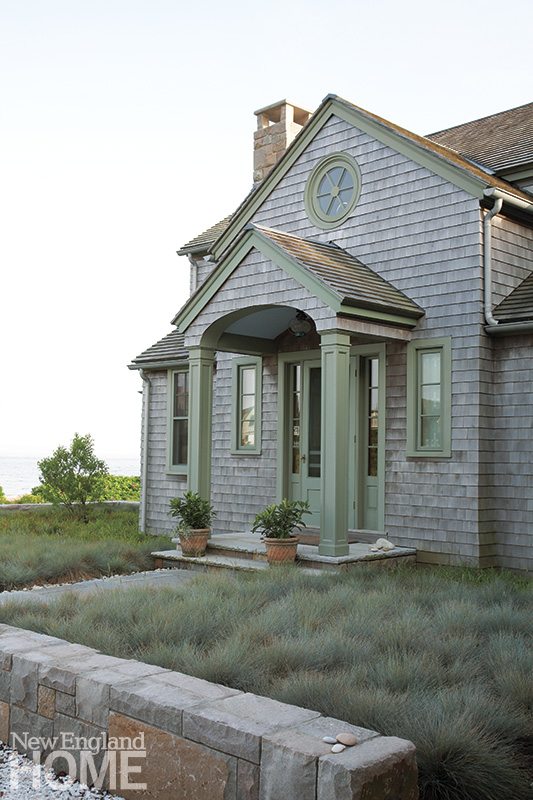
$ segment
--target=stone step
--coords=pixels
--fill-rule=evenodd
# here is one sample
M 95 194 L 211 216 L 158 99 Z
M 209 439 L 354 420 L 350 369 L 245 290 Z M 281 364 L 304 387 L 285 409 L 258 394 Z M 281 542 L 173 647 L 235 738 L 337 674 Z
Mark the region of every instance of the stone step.
M 183 556 L 179 544 L 175 550 L 152 552 L 153 557 L 156 561 L 156 567 L 172 566 L 184 569 L 197 569 L 201 571 L 208 571 L 222 568 L 245 571 L 261 571 L 269 568 L 264 543 L 251 541 L 249 535 L 243 534 L 242 537 L 226 535 L 215 535 L 209 540 L 205 557 L 193 558 Z M 339 572 L 356 567 L 393 568 L 401 564 L 416 563 L 416 550 L 409 548 L 399 548 L 386 552 L 371 552 L 367 543 L 350 544 L 349 555 L 337 557 L 319 555 L 317 547 L 299 544 L 296 563 L 300 568 L 315 573 L 322 571 Z
M 261 572 L 269 569 L 268 561 L 261 559 L 242 558 L 235 554 L 231 557 L 214 553 L 207 552 L 205 557 L 185 557 L 178 547 L 176 550 L 166 551 L 156 551 L 151 554 L 159 566 L 170 566 L 175 568 L 203 572 L 209 572 L 221 569 L 243 572 Z M 307 574 L 320 574 L 320 570 L 311 568 L 306 565 L 302 567 L 298 566 Z

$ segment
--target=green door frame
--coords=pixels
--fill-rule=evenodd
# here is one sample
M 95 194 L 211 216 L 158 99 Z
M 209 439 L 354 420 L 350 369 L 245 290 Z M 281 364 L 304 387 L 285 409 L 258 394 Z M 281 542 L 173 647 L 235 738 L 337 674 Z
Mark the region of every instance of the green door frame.
M 361 366 L 365 358 L 378 357 L 379 361 L 378 384 L 378 472 L 377 476 L 378 502 L 378 519 L 376 531 L 384 531 L 385 485 L 385 443 L 386 421 L 386 343 L 377 343 L 351 347 L 350 384 L 350 403 L 352 411 L 350 415 L 350 461 L 349 465 L 350 483 L 349 510 L 349 529 L 364 529 L 364 503 L 365 493 L 364 468 L 366 464 L 366 418 L 364 412 L 366 387 L 363 379 Z
M 320 361 L 321 354 L 319 350 L 282 352 L 278 354 L 278 414 L 276 491 L 277 503 L 289 495 L 289 461 L 287 436 L 289 419 L 289 405 L 287 373 L 287 364 L 308 361 Z

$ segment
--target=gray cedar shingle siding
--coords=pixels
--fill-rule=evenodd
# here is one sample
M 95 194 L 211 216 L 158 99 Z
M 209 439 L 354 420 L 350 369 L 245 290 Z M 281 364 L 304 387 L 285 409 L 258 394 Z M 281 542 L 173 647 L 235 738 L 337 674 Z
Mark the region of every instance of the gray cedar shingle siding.
M 493 518 L 497 546 L 498 564 L 505 568 L 533 570 L 533 461 L 532 457 L 533 425 L 532 393 L 533 381 L 533 335 L 498 338 L 494 343 L 494 423 L 493 486 L 489 502 Z
M 452 457 L 448 459 L 406 459 L 406 348 L 402 343 L 387 343 L 387 369 L 385 527 L 389 537 L 401 545 L 415 545 L 423 562 L 501 564 L 520 568 L 533 561 L 530 532 L 533 513 L 530 437 L 531 433 L 532 337 L 493 341 L 483 333 L 482 298 L 482 216 L 477 199 L 335 117 L 330 120 L 255 214 L 251 222 L 326 243 L 332 240 L 402 291 L 426 311 L 412 338 L 452 336 Z M 258 508 L 275 498 L 277 397 L 276 358 L 263 359 L 263 449 L 261 457 L 230 456 L 231 388 L 231 354 L 218 354 L 213 413 L 213 500 L 218 512 L 216 529 L 234 531 L 246 529 Z M 309 313 L 322 329 L 334 322 L 330 310 L 256 250 L 251 252 L 192 324 L 186 335 L 186 346 L 198 344 L 207 325 L 239 306 L 253 306 L 267 302 L 293 305 Z M 314 227 L 305 214 L 303 195 L 308 172 L 323 155 L 346 149 L 357 159 L 362 175 L 362 193 L 352 216 L 337 230 L 323 231 Z M 531 271 L 532 232 L 517 223 L 497 217 L 494 224 L 494 303 L 508 295 Z M 151 424 L 149 524 L 166 526 L 168 500 L 181 485 L 166 474 L 166 374 L 158 374 Z M 206 264 L 204 278 L 213 267 Z
M 186 481 L 184 477 L 167 474 L 167 370 L 160 372 L 150 372 L 151 389 L 150 394 L 150 411 L 148 457 L 147 505 L 146 524 L 147 531 L 155 533 L 164 531 L 171 532 L 176 526 L 175 520 L 168 516 L 169 499 L 182 493 L 186 487 Z

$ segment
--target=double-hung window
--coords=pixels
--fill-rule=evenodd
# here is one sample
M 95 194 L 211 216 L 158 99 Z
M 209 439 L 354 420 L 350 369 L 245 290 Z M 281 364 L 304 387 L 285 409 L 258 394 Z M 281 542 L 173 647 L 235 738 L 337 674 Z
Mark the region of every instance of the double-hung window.
M 411 341 L 407 350 L 407 455 L 417 457 L 449 457 L 451 453 L 451 341 L 447 338 Z
M 261 453 L 261 406 L 262 384 L 262 359 L 258 357 L 246 357 L 233 360 L 232 391 L 232 442 L 231 451 L 235 454 L 247 454 L 256 455 Z
M 169 388 L 169 421 L 168 450 L 168 471 L 177 474 L 186 474 L 188 463 L 188 436 L 189 394 L 189 373 L 187 368 L 176 370 L 170 370 L 168 374 Z

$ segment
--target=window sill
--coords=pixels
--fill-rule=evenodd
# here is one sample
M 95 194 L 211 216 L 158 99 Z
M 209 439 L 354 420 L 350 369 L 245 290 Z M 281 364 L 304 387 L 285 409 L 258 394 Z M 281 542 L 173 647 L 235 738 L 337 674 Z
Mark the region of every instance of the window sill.
M 432 451 L 412 451 L 410 450 L 406 451 L 406 457 L 414 459 L 424 458 L 437 459 L 447 458 L 451 458 L 452 455 L 451 450 L 447 449 L 446 450 Z
M 188 474 L 187 467 L 175 467 L 171 468 L 167 468 L 166 475 L 176 477 L 180 477 L 187 478 Z

